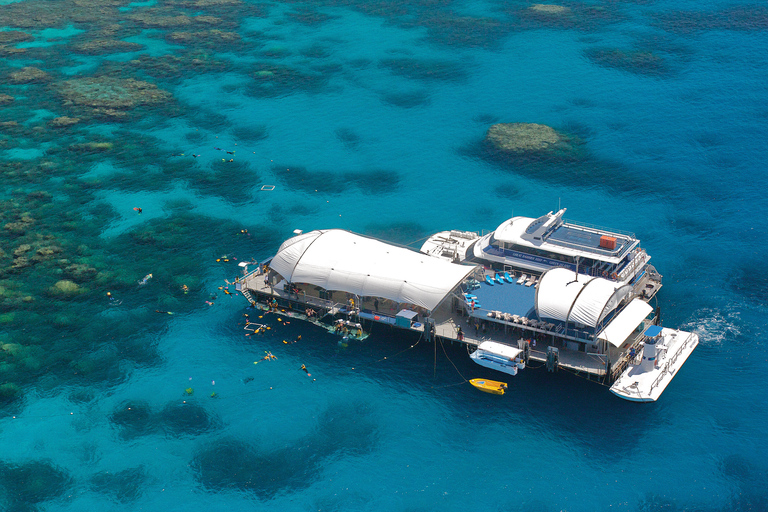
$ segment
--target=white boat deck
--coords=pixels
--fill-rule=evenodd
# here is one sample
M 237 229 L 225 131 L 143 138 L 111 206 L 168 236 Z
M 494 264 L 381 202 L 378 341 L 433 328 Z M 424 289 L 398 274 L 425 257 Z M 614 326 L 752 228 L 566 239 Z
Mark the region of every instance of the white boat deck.
M 697 334 L 665 328 L 661 332 L 664 341 L 657 343 L 656 364 L 652 370 L 643 371 L 641 362 L 642 352 L 629 364 L 626 369 L 614 383 L 610 389 L 614 394 L 630 401 L 649 402 L 657 400 L 674 377 L 698 344 L 699 340 Z
M 430 236 L 424 243 L 420 249 L 420 252 L 449 261 L 465 261 L 467 258 L 467 250 L 474 242 L 480 238 L 478 233 L 458 231 L 445 231 Z

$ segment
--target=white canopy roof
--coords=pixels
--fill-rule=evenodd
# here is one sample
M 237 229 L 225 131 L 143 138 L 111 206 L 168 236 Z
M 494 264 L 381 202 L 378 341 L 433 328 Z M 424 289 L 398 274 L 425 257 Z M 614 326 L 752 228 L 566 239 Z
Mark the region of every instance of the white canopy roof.
M 561 321 L 572 322 L 592 327 L 596 327 L 598 323 L 604 319 L 632 289 L 629 285 L 621 286 L 616 282 L 601 278 L 577 274 L 573 271 L 562 268 L 555 268 L 543 273 L 536 292 L 535 307 L 539 318 L 548 318 Z
M 269 266 L 290 282 L 311 284 L 329 290 L 343 291 L 362 296 L 371 296 L 387 298 L 398 302 L 414 304 L 432 310 L 476 267 L 455 264 L 408 249 L 388 244 L 377 240 L 341 230 L 316 230 L 285 240 Z
M 522 353 L 523 351 L 517 348 L 491 341 L 487 341 L 479 344 L 477 349 L 479 350 L 495 354 L 502 357 L 513 359 Z
M 618 348 L 622 344 L 653 309 L 649 304 L 639 299 L 635 298 L 617 315 L 599 335 L 598 339 L 606 340 Z

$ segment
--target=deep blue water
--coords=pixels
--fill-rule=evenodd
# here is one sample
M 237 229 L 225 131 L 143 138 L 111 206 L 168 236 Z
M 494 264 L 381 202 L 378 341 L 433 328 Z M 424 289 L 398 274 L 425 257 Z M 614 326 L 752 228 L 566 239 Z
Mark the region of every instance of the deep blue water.
M 765 350 L 768 289 L 763 256 L 768 249 L 765 148 L 768 132 L 768 11 L 762 4 L 673 0 L 564 2 L 565 14 L 534 14 L 528 1 L 427 2 L 339 1 L 301 2 L 115 2 L 0 0 L 0 25 L 19 32 L 0 49 L 0 93 L 14 97 L 0 108 L 0 125 L 3 212 L 0 335 L 2 342 L 0 405 L 0 508 L 10 510 L 244 510 L 755 511 L 768 510 L 765 390 L 768 386 Z M 459 346 L 433 346 L 382 328 L 343 349 L 333 335 L 296 321 L 262 318 L 272 329 L 248 338 L 242 328 L 246 302 L 219 289 L 238 274 L 237 261 L 269 257 L 294 229 L 342 228 L 408 244 L 441 229 L 489 230 L 513 215 L 535 216 L 567 206 L 567 218 L 635 232 L 665 280 L 658 298 L 665 324 L 696 331 L 701 344 L 656 404 L 632 404 L 577 376 L 527 368 L 510 382 L 511 392 L 502 397 L 480 394 L 463 380 L 484 375 Z M 543 123 L 579 138 L 576 158 L 497 159 L 481 143 L 488 128 L 496 122 Z M 72 101 L 63 83 L 75 77 L 146 80 L 169 94 L 160 102 L 116 108 L 124 117 Z M 84 49 L 90 41 L 124 41 L 135 46 L 96 52 Z M 26 82 L 12 74 L 29 65 L 49 76 Z M 79 284 L 70 295 L 50 288 L 63 278 Z M 71 127 L 55 128 L 50 121 L 61 116 L 80 117 Z M 254 366 L 269 350 L 278 358 Z

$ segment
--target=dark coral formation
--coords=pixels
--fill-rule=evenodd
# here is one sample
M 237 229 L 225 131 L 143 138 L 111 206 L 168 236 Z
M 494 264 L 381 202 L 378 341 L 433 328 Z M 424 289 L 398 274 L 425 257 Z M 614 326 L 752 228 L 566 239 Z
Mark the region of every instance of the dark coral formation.
M 85 55 L 101 55 L 126 52 L 134 52 L 139 51 L 145 48 L 142 44 L 129 42 L 120 40 L 99 39 L 97 40 L 92 40 L 73 45 L 73 52 Z
M 468 76 L 467 70 L 463 64 L 454 61 L 430 59 L 399 58 L 401 59 L 385 59 L 380 62 L 380 66 L 388 70 L 397 75 L 410 79 L 431 82 L 435 81 L 448 82 L 463 82 Z
M 158 419 L 166 433 L 173 436 L 198 435 L 211 430 L 216 426 L 216 421 L 209 416 L 204 407 L 194 402 L 186 401 L 175 401 L 166 405 L 159 414 Z
M 34 41 L 35 37 L 23 31 L 13 30 L 9 30 L 0 32 L 0 45 L 15 44 L 22 42 Z
M 302 455 L 292 450 L 285 449 L 270 453 L 261 453 L 247 443 L 231 439 L 226 439 L 210 445 L 196 454 L 191 464 L 197 478 L 206 490 L 215 492 L 230 491 L 247 491 L 265 499 L 273 498 L 278 492 L 295 490 L 305 487 L 311 480 L 311 464 L 306 464 Z
M 333 456 L 356 456 L 370 453 L 377 441 L 377 431 L 371 417 L 372 411 L 368 404 L 345 403 L 331 406 L 320 416 L 317 429 L 292 445 L 274 449 L 260 449 L 253 445 L 236 439 L 227 438 L 215 441 L 196 453 L 191 464 L 197 479 L 204 489 L 213 492 L 242 491 L 251 493 L 262 499 L 271 499 L 280 494 L 293 492 L 306 487 L 316 480 L 323 460 Z
M 264 63 L 256 65 L 251 76 L 252 80 L 246 92 L 249 95 L 260 98 L 273 98 L 301 92 L 308 93 L 317 93 L 323 91 L 328 85 L 329 80 L 334 70 L 325 70 L 321 68 L 301 69 L 277 64 Z
M 149 404 L 143 401 L 128 401 L 120 404 L 110 416 L 110 421 L 119 431 L 122 437 L 128 439 L 153 432 L 158 427 L 153 413 Z
M 19 464 L 0 461 L 0 486 L 5 503 L 3 509 L 14 510 L 24 510 L 33 509 L 37 505 L 61 497 L 72 484 L 72 480 L 67 472 L 48 461 L 42 460 L 34 460 Z
M 652 51 L 646 50 L 625 50 L 613 48 L 597 48 L 586 51 L 587 57 L 593 62 L 601 66 L 618 69 L 629 72 L 656 77 L 663 77 L 669 75 L 671 71 L 670 67 L 664 57 Z
M 402 108 L 412 108 L 430 105 L 430 98 L 427 91 L 408 91 L 406 92 L 387 92 L 382 95 L 382 101 L 387 104 Z
M 103 471 L 96 474 L 92 477 L 90 483 L 93 490 L 107 496 L 111 499 L 118 503 L 131 503 L 136 501 L 142 496 L 145 483 L 147 479 L 146 469 L 142 466 L 130 468 L 118 472 Z
M 310 171 L 300 166 L 287 166 L 275 165 L 272 172 L 284 183 L 294 188 L 308 192 L 320 192 L 334 194 L 340 194 L 354 186 L 364 193 L 371 194 L 388 194 L 396 191 L 400 183 L 400 175 L 396 172 L 376 169 L 355 172 L 345 171 L 338 172 Z

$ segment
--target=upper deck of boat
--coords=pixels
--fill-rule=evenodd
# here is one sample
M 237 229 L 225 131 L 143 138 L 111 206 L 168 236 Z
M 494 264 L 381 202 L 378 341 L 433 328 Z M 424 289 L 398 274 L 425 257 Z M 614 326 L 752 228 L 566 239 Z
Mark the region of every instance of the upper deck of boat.
M 606 235 L 606 231 L 596 229 L 576 224 L 564 223 L 558 227 L 550 234 L 546 237 L 546 243 L 551 245 L 564 247 L 599 256 L 619 257 L 628 249 L 632 247 L 637 241 L 635 238 L 626 234 L 611 232 L 607 235 L 615 239 L 615 248 L 609 249 L 601 246 L 601 238 Z

